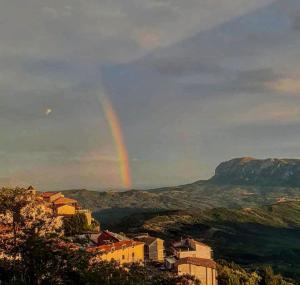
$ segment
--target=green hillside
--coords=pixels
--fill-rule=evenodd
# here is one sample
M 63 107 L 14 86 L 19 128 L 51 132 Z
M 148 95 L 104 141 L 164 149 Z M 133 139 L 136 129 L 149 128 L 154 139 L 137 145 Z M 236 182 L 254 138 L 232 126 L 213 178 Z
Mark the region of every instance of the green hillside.
M 67 196 L 76 199 L 85 207 L 92 209 L 102 222 L 109 224 L 131 214 L 148 211 L 153 212 L 164 210 L 176 210 L 205 209 L 220 207 L 228 208 L 251 207 L 276 203 L 279 199 L 283 200 L 300 199 L 300 188 L 282 187 L 253 186 L 223 185 L 219 185 L 204 181 L 196 182 L 195 183 L 181 186 L 158 189 L 146 191 L 138 190 L 134 190 L 122 192 L 100 192 L 84 190 L 70 190 L 63 192 Z
M 201 211 L 169 211 L 156 214 L 146 213 L 132 216 L 121 222 L 116 229 L 120 230 L 149 232 L 167 239 L 177 239 L 181 237 L 188 236 L 204 241 L 213 247 L 216 258 L 234 261 L 247 267 L 255 268 L 263 265 L 270 264 L 278 271 L 287 276 L 292 277 L 300 281 L 300 202 L 288 202 L 255 208 L 227 209 L 222 208 L 212 209 Z
M 294 159 L 273 159 L 261 160 L 250 158 L 237 158 L 220 164 L 216 169 L 215 174 L 212 178 L 206 181 L 198 181 L 190 184 L 149 190 L 141 190 L 100 192 L 84 190 L 69 190 L 64 192 L 65 195 L 78 200 L 83 206 L 91 209 L 101 218 L 102 222 L 112 223 L 133 213 L 145 212 L 146 208 L 148 212 L 156 212 L 162 210 L 175 210 L 206 209 L 220 207 L 229 208 L 248 207 L 252 207 L 276 203 L 278 201 L 283 201 L 300 200 L 300 160 Z
M 292 277 L 300 282 L 300 191 L 299 178 L 300 160 L 282 160 L 276 159 L 258 160 L 250 158 L 238 158 L 221 164 L 217 167 L 215 175 L 210 180 L 197 182 L 185 185 L 147 190 L 141 190 L 100 192 L 84 190 L 71 190 L 63 192 L 66 196 L 77 199 L 83 206 L 92 209 L 96 218 L 100 221 L 103 227 L 126 232 L 131 231 L 146 231 L 170 240 L 177 239 L 181 236 L 191 236 L 197 239 L 203 240 L 212 246 L 217 258 L 233 261 L 253 269 L 258 266 L 269 264 L 284 275 Z

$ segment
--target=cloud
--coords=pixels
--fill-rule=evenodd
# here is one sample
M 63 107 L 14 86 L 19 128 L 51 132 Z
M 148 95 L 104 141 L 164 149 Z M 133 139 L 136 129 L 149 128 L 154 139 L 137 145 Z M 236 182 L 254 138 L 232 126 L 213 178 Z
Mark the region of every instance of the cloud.
M 25 1 L 12 0 L 0 4 L 1 33 L 0 52 L 0 127 L 4 137 L 0 141 L 3 177 L 14 177 L 18 180 L 49 187 L 90 186 L 120 184 L 118 164 L 110 132 L 97 97 L 103 92 L 111 98 L 120 118 L 134 169 L 133 173 L 135 181 L 140 185 L 166 183 L 171 184 L 176 174 L 181 173 L 176 183 L 205 176 L 226 153 L 232 155 L 244 149 L 233 142 L 243 134 L 243 125 L 249 125 L 246 130 L 263 135 L 255 125 L 263 121 L 285 122 L 289 123 L 298 121 L 297 96 L 284 97 L 277 95 L 284 89 L 287 93 L 296 95 L 297 85 L 295 76 L 294 82 L 283 82 L 299 58 L 299 45 L 295 28 L 298 1 L 249 0 L 185 0 L 120 0 L 112 1 L 84 0 L 31 0 Z M 249 146 L 259 153 L 260 138 L 246 134 Z M 272 138 L 274 131 L 281 133 L 283 126 L 265 135 Z M 284 100 L 289 100 L 290 104 L 280 107 Z M 290 11 L 278 9 L 289 5 Z M 202 173 L 202 165 L 206 166 L 205 174 Z M 278 135 L 279 142 L 285 140 Z
M 49 190 L 74 189 L 86 188 L 98 190 L 102 190 L 108 188 L 118 188 L 122 186 L 119 176 L 119 169 L 108 164 L 95 166 L 94 164 L 78 163 L 51 164 L 45 164 L 30 168 L 25 166 L 17 171 L 11 173 L 10 182 L 14 185 L 34 185 L 41 190 Z
M 300 120 L 300 106 L 291 102 L 280 102 L 276 103 L 274 102 L 270 103 L 264 103 L 244 111 L 240 117 L 239 123 L 247 123 L 268 122 L 274 123 L 275 122 L 281 123 L 286 122 L 286 123 L 299 122 Z
M 137 31 L 136 34 L 137 41 L 138 43 L 141 47 L 149 49 L 154 48 L 159 46 L 161 42 L 159 32 L 153 31 Z
M 300 96 L 300 78 L 283 78 L 276 81 L 271 82 L 267 82 L 266 85 L 269 88 L 274 91 L 288 95 L 291 95 Z
M 104 148 L 93 150 L 91 150 L 88 152 L 79 156 L 78 156 L 74 158 L 80 162 L 89 163 L 97 163 L 101 162 L 110 163 L 114 163 L 118 164 L 119 162 L 119 158 L 117 157 L 116 150 L 112 149 L 112 147 L 102 147 Z

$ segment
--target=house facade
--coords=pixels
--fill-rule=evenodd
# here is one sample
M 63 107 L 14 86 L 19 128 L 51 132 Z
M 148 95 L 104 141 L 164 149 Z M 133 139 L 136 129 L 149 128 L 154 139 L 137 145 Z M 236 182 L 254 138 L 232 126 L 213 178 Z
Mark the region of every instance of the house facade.
M 144 264 L 144 244 L 141 242 L 130 240 L 123 240 L 123 241 L 102 245 L 97 246 L 88 248 L 87 251 L 96 254 L 96 258 L 99 260 L 111 262 L 109 261 L 115 261 L 120 265 L 133 263 L 137 263 Z
M 212 260 L 199 258 L 195 257 L 186 257 L 177 261 L 175 265 L 176 270 L 178 275 L 184 275 L 188 274 L 194 276 L 201 281 L 201 285 L 216 285 L 217 283 L 216 263 Z
M 162 262 L 164 261 L 165 254 L 164 244 L 164 240 L 154 237 L 147 235 L 149 234 L 146 234 L 135 237 L 135 239 L 144 243 L 144 246 L 145 260 L 149 261 Z
M 41 198 L 46 202 L 49 204 L 49 208 L 53 211 L 53 213 L 59 216 L 66 216 L 66 217 L 74 215 L 77 213 L 80 213 L 85 215 L 87 220 L 88 225 L 91 225 L 92 221 L 92 215 L 90 210 L 86 209 L 81 209 L 78 204 L 77 200 L 65 197 L 61 192 L 44 192 L 42 193 L 41 194 Z
M 178 275 L 183 275 L 187 274 L 192 275 L 199 279 L 202 285 L 217 285 L 217 277 L 216 264 L 213 258 L 213 252 L 211 248 L 207 245 L 203 243 L 190 238 L 187 238 L 173 243 L 171 248 L 173 252 L 174 261 L 174 269 Z
M 171 246 L 173 253 L 176 257 L 178 259 L 184 258 L 187 257 L 195 257 L 207 259 L 212 259 L 213 252 L 211 248 L 207 245 L 205 244 L 190 238 L 186 238 L 188 239 L 182 239 L 181 241 L 173 242 Z

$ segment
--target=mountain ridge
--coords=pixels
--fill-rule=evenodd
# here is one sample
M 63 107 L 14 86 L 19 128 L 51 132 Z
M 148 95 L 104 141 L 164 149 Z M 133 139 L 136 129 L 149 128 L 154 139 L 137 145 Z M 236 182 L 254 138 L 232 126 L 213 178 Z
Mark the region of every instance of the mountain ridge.
M 271 168 L 260 168 L 259 166 L 267 161 L 276 170 L 279 162 L 287 164 L 290 167 L 295 167 L 300 169 L 300 160 L 259 160 L 251 158 L 238 158 L 220 164 L 217 168 L 217 174 L 208 180 L 201 180 L 184 185 L 145 190 L 111 191 L 101 192 L 86 190 L 72 190 L 64 191 L 65 196 L 78 200 L 83 207 L 90 208 L 102 223 L 109 225 L 118 221 L 119 219 L 135 213 L 146 212 L 155 212 L 163 210 L 176 210 L 207 209 L 221 207 L 228 208 L 253 207 L 271 204 L 279 202 L 300 200 L 300 184 L 292 183 L 284 183 L 277 176 L 275 182 L 273 180 L 274 174 L 267 176 L 265 170 L 272 174 Z M 245 177 L 253 171 L 257 176 L 254 184 L 246 180 L 240 180 L 240 171 Z M 221 179 L 218 173 L 220 165 L 223 169 Z M 246 170 L 241 171 L 239 170 L 246 166 Z M 260 169 L 260 172 L 255 169 L 256 168 Z
M 221 184 L 242 185 L 280 186 L 291 187 L 300 187 L 300 159 L 281 159 L 275 158 L 261 159 L 257 159 L 250 157 L 243 157 L 239 158 L 236 158 L 220 163 L 215 170 L 215 175 L 209 180 L 212 182 Z

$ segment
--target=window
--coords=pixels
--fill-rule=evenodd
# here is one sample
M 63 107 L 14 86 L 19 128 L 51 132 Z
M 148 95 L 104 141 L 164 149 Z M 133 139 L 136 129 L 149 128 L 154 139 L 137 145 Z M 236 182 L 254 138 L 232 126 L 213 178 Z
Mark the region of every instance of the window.
M 132 252 L 132 258 L 136 257 L 135 256 L 134 252 L 133 254 Z
M 122 259 L 124 260 L 125 259 L 125 255 L 122 255 Z

